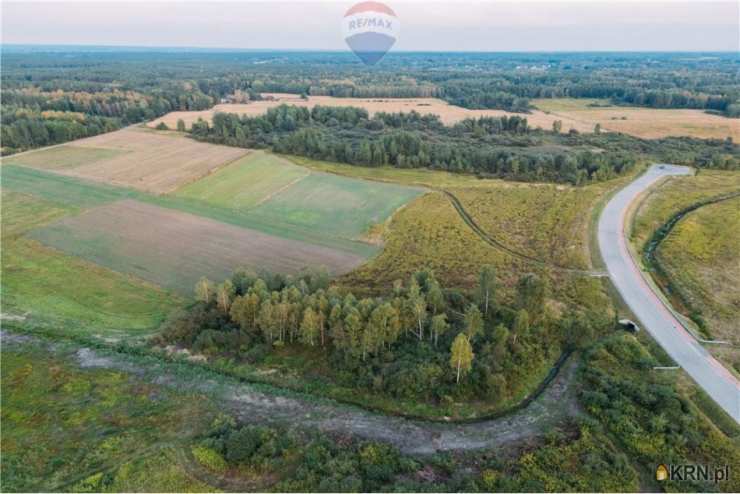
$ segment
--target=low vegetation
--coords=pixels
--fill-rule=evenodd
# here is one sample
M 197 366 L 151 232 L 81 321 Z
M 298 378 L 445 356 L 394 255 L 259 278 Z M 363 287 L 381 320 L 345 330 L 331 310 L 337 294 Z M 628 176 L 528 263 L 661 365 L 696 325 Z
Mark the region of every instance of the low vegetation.
M 199 396 L 176 393 L 138 379 L 123 371 L 81 368 L 74 360 L 74 354 L 55 354 L 33 342 L 26 342 L 9 349 L 4 343 L 2 353 L 3 438 L 0 462 L 3 471 L 2 486 L 4 491 L 70 491 L 129 490 L 205 490 L 205 486 L 201 485 L 175 464 L 163 465 L 169 447 L 181 445 L 209 423 L 214 412 L 210 403 Z M 142 478 L 131 470 L 148 471 L 151 476 Z
M 740 468 L 740 453 L 735 442 L 706 420 L 678 390 L 671 374 L 657 372 L 651 369 L 661 363 L 631 335 L 621 333 L 587 351 L 582 376 L 585 387 L 581 394 L 581 401 L 588 412 L 601 423 L 629 457 L 652 475 L 658 464 L 697 464 L 723 467 L 728 464 L 730 473 Z M 701 491 L 720 490 L 724 492 L 737 492 L 740 478 L 733 474 L 731 479 L 724 482 L 710 483 L 666 481 L 664 488 L 673 491 Z
M 737 329 L 737 322 L 740 318 L 740 224 L 740 197 L 713 204 L 703 206 L 680 220 L 658 247 L 655 258 L 670 281 L 670 287 L 684 302 L 694 320 L 699 322 L 713 338 L 728 341 L 735 345 L 740 344 L 740 334 Z M 730 364 L 740 372 L 740 354 Z

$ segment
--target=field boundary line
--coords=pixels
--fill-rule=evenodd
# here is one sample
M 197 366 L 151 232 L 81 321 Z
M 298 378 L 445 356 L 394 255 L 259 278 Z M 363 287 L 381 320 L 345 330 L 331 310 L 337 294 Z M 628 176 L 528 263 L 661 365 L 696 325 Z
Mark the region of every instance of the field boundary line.
M 266 202 L 270 201 L 271 199 L 292 187 L 292 186 L 305 179 L 313 173 L 309 170 L 306 174 L 293 180 L 287 184 L 272 192 L 260 200 L 255 204 L 246 210 L 255 208 Z

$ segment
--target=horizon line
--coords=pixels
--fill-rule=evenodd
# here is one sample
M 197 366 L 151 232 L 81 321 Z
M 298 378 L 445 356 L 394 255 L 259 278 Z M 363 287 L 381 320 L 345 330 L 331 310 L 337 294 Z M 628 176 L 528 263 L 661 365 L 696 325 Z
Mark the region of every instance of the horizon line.
M 62 43 L 32 43 L 0 42 L 0 50 L 5 47 L 56 48 L 96 48 L 113 49 L 162 50 L 244 52 L 262 53 L 279 52 L 302 53 L 341 53 L 352 54 L 351 50 L 336 48 L 253 48 L 219 46 L 215 47 L 199 46 L 152 45 Z M 697 54 L 707 53 L 716 54 L 740 54 L 737 50 L 624 50 L 620 49 L 600 50 L 538 50 L 534 49 L 493 51 L 485 50 L 392 50 L 385 55 L 400 54 L 427 53 L 485 54 L 537 53 L 544 54 L 590 53 L 626 53 Z

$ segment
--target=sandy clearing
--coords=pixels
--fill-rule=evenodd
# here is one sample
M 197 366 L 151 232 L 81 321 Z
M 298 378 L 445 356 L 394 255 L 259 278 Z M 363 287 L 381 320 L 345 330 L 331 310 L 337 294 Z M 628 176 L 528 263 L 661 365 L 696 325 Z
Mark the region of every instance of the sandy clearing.
M 30 161 L 28 166 L 49 169 L 61 174 L 123 186 L 131 187 L 148 192 L 158 194 L 168 193 L 186 184 L 197 180 L 219 168 L 247 154 L 249 150 L 197 142 L 184 136 L 154 132 L 144 129 L 128 128 L 117 131 L 75 141 L 67 145 L 49 150 L 39 150 L 48 155 L 44 163 L 36 164 Z M 115 153 L 91 155 L 91 161 L 83 163 L 76 162 L 71 166 L 60 168 L 53 165 L 55 152 L 63 153 L 68 149 L 81 149 L 100 150 L 109 150 Z M 29 155 L 23 158 L 29 160 L 34 155 Z
M 66 218 L 31 233 L 33 238 L 69 254 L 76 255 L 119 272 L 127 273 L 188 295 L 201 275 L 218 282 L 230 276 L 236 268 L 245 267 L 289 274 L 294 274 L 306 267 L 325 267 L 333 274 L 346 273 L 361 264 L 366 258 L 359 255 L 289 239 L 273 236 L 254 230 L 226 224 L 198 216 L 126 199 L 90 210 L 78 216 Z
M 209 110 L 189 112 L 172 112 L 149 123 L 148 126 L 155 127 L 162 121 L 170 128 L 176 128 L 178 119 L 182 119 L 188 128 L 200 118 L 210 122 L 214 113 L 221 112 L 252 116 L 262 115 L 270 108 L 285 104 L 311 108 L 316 105 L 331 106 L 353 106 L 367 109 L 370 114 L 378 112 L 410 112 L 414 110 L 423 114 L 437 114 L 445 124 L 451 125 L 467 118 L 476 118 L 484 116 L 523 116 L 527 118 L 531 126 L 551 129 L 554 120 L 562 120 L 564 132 L 572 128 L 581 131 L 593 131 L 593 124 L 580 122 L 563 116 L 549 115 L 537 109 L 530 114 L 519 114 L 498 110 L 471 110 L 449 104 L 441 99 L 433 98 L 340 98 L 328 96 L 313 96 L 303 99 L 298 96 L 280 93 L 267 93 L 262 96 L 273 98 L 246 104 L 220 104 Z

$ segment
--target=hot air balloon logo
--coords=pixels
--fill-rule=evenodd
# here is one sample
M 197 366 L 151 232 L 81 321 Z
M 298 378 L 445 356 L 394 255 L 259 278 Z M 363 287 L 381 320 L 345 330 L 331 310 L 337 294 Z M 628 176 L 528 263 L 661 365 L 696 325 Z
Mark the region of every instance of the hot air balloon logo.
M 380 61 L 395 43 L 400 31 L 400 23 L 394 11 L 386 5 L 379 2 L 369 1 L 356 4 L 347 11 L 342 21 L 342 29 L 345 41 L 355 54 L 367 65 L 373 65 Z

